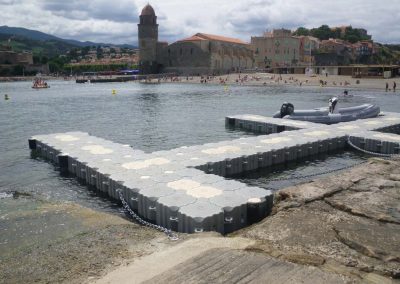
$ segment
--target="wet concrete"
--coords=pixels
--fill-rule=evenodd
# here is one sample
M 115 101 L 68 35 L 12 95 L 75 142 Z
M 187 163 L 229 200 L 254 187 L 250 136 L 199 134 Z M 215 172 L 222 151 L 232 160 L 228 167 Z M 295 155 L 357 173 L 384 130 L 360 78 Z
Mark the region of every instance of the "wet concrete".
M 122 260 L 143 255 L 154 249 L 155 245 L 150 242 L 164 235 L 160 233 L 144 228 L 118 216 L 99 212 L 73 204 L 68 204 L 51 203 L 44 200 L 39 200 L 32 197 L 25 197 L 26 206 L 24 210 L 13 211 L 9 208 L 11 213 L 4 215 L 0 222 L 2 230 L 0 236 L 1 243 L 0 258 L 0 283 L 80 283 L 92 275 L 96 275 L 105 269 L 120 264 Z M 23 235 L 29 232 L 29 236 Z M 163 237 L 160 241 L 166 241 Z

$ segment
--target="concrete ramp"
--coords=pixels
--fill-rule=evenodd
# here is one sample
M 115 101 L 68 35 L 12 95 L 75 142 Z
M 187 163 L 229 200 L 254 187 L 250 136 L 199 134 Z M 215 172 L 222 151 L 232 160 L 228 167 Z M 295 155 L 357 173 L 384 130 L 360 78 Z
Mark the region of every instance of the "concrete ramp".
M 97 284 L 117 283 L 121 284 L 140 283 L 349 283 L 349 278 L 323 271 L 317 267 L 299 265 L 272 258 L 264 254 L 245 250 L 249 246 L 254 245 L 256 241 L 240 237 L 230 238 L 203 236 L 196 236 L 166 249 L 138 259 L 126 266 L 121 266 L 95 282 Z

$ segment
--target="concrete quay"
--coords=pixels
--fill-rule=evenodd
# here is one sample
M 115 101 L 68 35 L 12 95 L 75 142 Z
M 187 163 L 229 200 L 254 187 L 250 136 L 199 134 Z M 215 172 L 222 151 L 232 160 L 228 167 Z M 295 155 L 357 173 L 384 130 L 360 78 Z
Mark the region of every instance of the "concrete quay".
M 73 132 L 34 136 L 29 141 L 30 149 L 42 157 L 56 163 L 62 171 L 67 171 L 114 199 L 118 199 L 117 189 L 121 189 L 130 207 L 146 220 L 176 231 L 190 233 L 206 231 L 216 231 L 223 234 L 235 231 L 262 219 L 270 213 L 273 203 L 273 195 L 271 191 L 262 188 L 250 187 L 242 183 L 224 178 L 233 175 L 304 158 L 310 156 L 345 148 L 349 137 L 354 145 L 366 150 L 386 154 L 399 154 L 400 135 L 388 133 L 388 131 L 396 132 L 400 124 L 400 113 L 386 113 L 376 118 L 331 125 L 326 125 L 249 115 L 226 117 L 226 124 L 268 135 L 252 137 L 188 147 L 182 147 L 168 151 L 160 151 L 147 154 L 141 151 L 132 149 L 129 145 L 124 145 L 105 140 L 82 132 Z

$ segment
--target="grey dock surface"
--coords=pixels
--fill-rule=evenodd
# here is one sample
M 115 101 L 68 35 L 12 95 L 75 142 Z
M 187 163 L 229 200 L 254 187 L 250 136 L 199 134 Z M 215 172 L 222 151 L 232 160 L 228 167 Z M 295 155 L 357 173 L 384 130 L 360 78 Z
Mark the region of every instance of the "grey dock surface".
M 237 230 L 262 219 L 270 213 L 273 203 L 273 195 L 271 191 L 262 188 L 254 187 L 232 180 L 225 179 L 225 177 L 304 158 L 310 156 L 345 148 L 350 138 L 351 143 L 364 150 L 386 154 L 399 154 L 400 135 L 393 133 L 400 133 L 400 113 L 385 113 L 380 117 L 330 125 L 327 125 L 250 115 L 242 115 L 226 117 L 226 126 L 237 127 L 260 133 L 257 136 L 188 147 L 182 147 L 168 151 L 159 151 L 148 154 L 125 145 L 116 143 L 81 132 L 73 132 L 34 136 L 29 141 L 30 149 L 42 157 L 56 163 L 62 171 L 68 171 L 95 188 L 115 199 L 119 199 L 117 190 L 121 190 L 130 207 L 146 220 L 175 231 L 190 233 L 208 231 L 227 233 Z

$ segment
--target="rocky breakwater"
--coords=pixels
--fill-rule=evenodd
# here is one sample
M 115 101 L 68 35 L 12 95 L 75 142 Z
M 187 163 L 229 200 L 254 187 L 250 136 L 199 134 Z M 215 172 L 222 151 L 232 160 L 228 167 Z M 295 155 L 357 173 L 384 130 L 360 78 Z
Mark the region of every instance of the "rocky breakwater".
M 376 283 L 392 283 L 400 278 L 400 158 L 389 160 L 371 158 L 367 164 L 329 177 L 281 190 L 276 193 L 276 202 L 274 208 L 274 215 L 257 224 L 238 233 L 240 236 L 257 240 L 257 244 L 247 249 L 263 252 L 275 257 L 292 262 L 320 267 L 321 269 L 349 276 L 353 279 Z

